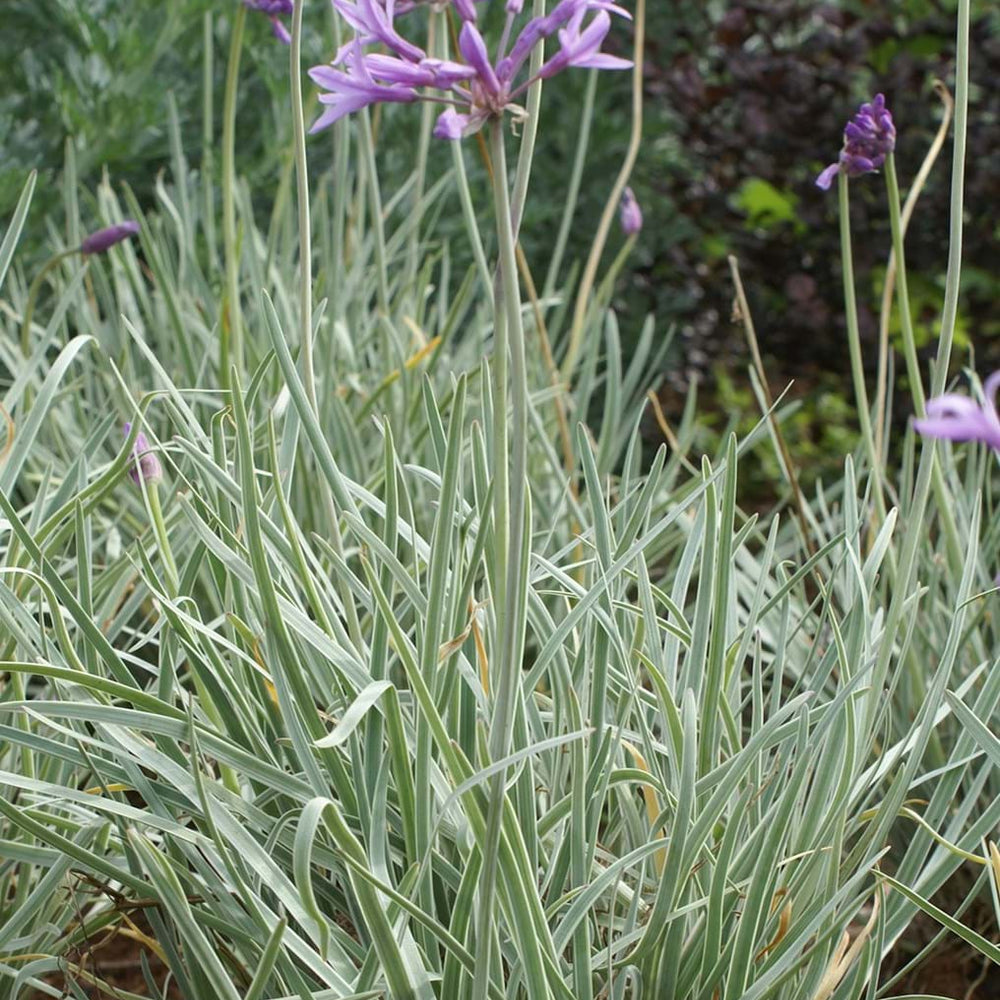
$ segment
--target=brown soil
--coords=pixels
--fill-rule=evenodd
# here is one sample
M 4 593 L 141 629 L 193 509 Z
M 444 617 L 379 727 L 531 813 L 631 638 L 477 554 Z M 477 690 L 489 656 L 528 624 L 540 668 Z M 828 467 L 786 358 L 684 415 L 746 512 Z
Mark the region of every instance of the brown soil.
M 135 938 L 127 927 L 120 927 L 117 931 L 104 934 L 90 942 L 89 946 L 67 954 L 64 971 L 43 977 L 46 982 L 68 993 L 71 980 L 91 1000 L 119 1000 L 118 990 L 125 990 L 142 997 L 150 996 L 141 964 L 141 956 L 145 955 L 152 978 L 166 1000 L 183 1000 L 173 981 L 166 985 L 167 969 L 156 955 Z M 144 934 L 152 934 L 147 920 L 139 916 L 134 918 L 135 926 Z M 39 991 L 28 994 L 29 1000 L 42 1000 L 47 996 Z M 107 989 L 94 984 L 94 979 L 106 984 Z
M 143 974 L 140 957 L 144 952 L 153 978 L 162 994 L 167 978 L 167 971 L 160 959 L 125 929 L 91 941 L 89 948 L 67 955 L 67 969 L 62 973 L 46 976 L 45 981 L 61 989 L 67 989 L 71 979 L 91 1000 L 121 1000 L 116 990 L 125 990 L 142 997 L 150 996 Z M 956 937 L 946 937 L 928 959 L 895 985 L 889 997 L 922 994 L 944 997 L 950 1000 L 998 1000 L 1000 996 L 1000 966 L 992 965 L 977 952 Z M 918 918 L 882 970 L 885 979 L 903 966 L 923 947 L 940 928 L 927 918 Z M 173 981 L 167 984 L 166 1000 L 184 1000 Z M 77 967 L 106 984 L 107 990 L 87 981 L 87 976 L 74 971 L 70 966 Z M 136 926 L 145 934 L 151 933 L 148 922 L 140 916 L 135 918 Z M 28 1000 L 43 1000 L 44 994 L 36 992 L 28 995 Z
M 922 994 L 944 997 L 950 1000 L 998 1000 L 1000 996 L 1000 967 L 992 963 L 972 947 L 953 935 L 946 935 L 925 961 L 915 968 L 894 986 L 888 997 Z M 928 916 L 919 914 L 884 965 L 882 971 L 884 981 L 906 965 L 942 928 Z M 992 941 L 997 941 L 995 918 L 990 907 L 977 901 L 963 920 L 978 932 Z M 937 902 L 943 906 L 947 901 L 943 898 Z

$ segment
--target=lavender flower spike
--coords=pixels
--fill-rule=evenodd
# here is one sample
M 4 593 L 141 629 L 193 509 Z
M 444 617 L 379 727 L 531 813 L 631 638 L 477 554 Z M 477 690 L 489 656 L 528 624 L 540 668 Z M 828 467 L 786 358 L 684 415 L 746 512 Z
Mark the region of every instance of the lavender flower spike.
M 129 470 L 129 475 L 137 485 L 143 480 L 148 483 L 155 483 L 161 481 L 163 477 L 162 468 L 157 455 L 151 449 L 149 442 L 144 433 L 140 431 L 137 436 L 133 449 L 135 460 L 134 464 Z M 124 428 L 126 437 L 131 433 L 131 423 L 125 423 Z
M 278 40 L 285 44 L 290 44 L 291 37 L 285 25 L 279 18 L 284 17 L 290 17 L 293 13 L 294 5 L 293 0 L 243 0 L 244 5 L 250 9 L 262 12 L 270 17 L 273 33 Z
M 878 93 L 871 102 L 862 104 L 853 119 L 844 128 L 844 146 L 836 163 L 830 165 L 821 172 L 816 181 L 817 186 L 828 191 L 836 174 L 843 172 L 849 177 L 854 177 L 877 170 L 884 164 L 886 158 L 895 148 L 896 130 L 891 113 L 886 106 L 884 95 Z
M 80 253 L 87 255 L 99 254 L 106 251 L 116 244 L 138 234 L 140 230 L 139 224 L 131 219 L 124 222 L 107 227 L 90 234 L 83 240 L 79 248 Z
M 926 417 L 914 421 L 914 430 L 925 436 L 958 442 L 979 441 L 1000 452 L 1000 423 L 995 404 L 996 391 L 1000 385 L 1000 371 L 996 371 L 984 383 L 984 402 L 981 406 L 969 397 L 956 394 L 947 394 L 928 400 L 925 407 Z
M 634 193 L 630 187 L 626 187 L 622 195 L 620 207 L 620 220 L 622 229 L 626 236 L 632 236 L 638 233 L 643 225 L 643 217 L 642 212 Z

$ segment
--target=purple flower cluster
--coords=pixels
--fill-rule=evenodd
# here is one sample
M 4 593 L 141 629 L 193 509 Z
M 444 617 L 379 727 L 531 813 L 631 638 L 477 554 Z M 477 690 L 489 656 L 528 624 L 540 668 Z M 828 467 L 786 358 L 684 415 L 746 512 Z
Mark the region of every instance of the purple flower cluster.
M 959 442 L 980 441 L 1000 452 L 1000 423 L 995 404 L 995 397 L 1000 384 L 1000 370 L 989 376 L 984 385 L 984 402 L 981 406 L 969 397 L 950 393 L 928 400 L 925 409 L 926 417 L 914 421 L 914 428 L 922 435 Z
M 80 253 L 87 255 L 103 253 L 118 243 L 136 235 L 141 231 L 138 223 L 133 220 L 126 221 L 95 231 L 84 238 L 79 248 Z
M 137 435 L 133 450 L 135 461 L 129 471 L 129 475 L 138 486 L 142 479 L 148 483 L 155 483 L 161 481 L 163 477 L 162 468 L 157 455 L 151 449 L 149 442 L 144 433 L 140 431 Z M 131 423 L 126 423 L 124 427 L 126 438 L 131 430 Z
M 426 99 L 446 106 L 434 127 L 435 137 L 454 140 L 477 132 L 486 121 L 509 112 L 521 118 L 525 113 L 515 102 L 535 80 L 550 78 L 565 68 L 627 69 L 632 62 L 599 51 L 611 25 L 610 12 L 628 18 L 628 13 L 609 0 L 560 0 L 548 15 L 531 19 L 507 48 L 524 0 L 506 0 L 506 25 L 496 57 L 492 60 L 478 26 L 474 0 L 451 0 L 463 23 L 459 36 L 460 61 L 434 58 L 396 32 L 393 16 L 405 8 L 393 0 L 332 0 L 334 7 L 356 32 L 355 40 L 342 48 L 332 64 L 311 68 L 310 77 L 324 90 L 319 99 L 327 107 L 310 129 L 313 133 L 360 109 L 376 103 L 409 103 Z M 555 34 L 560 46 L 533 77 L 522 71 L 536 47 Z
M 244 5 L 250 9 L 262 12 L 270 18 L 274 35 L 280 41 L 285 44 L 290 44 L 291 36 L 281 18 L 292 16 L 294 5 L 293 0 L 243 0 Z
M 884 95 L 878 93 L 872 102 L 862 104 L 854 117 L 846 126 L 844 132 L 844 146 L 837 162 L 830 165 L 821 172 L 816 181 L 817 186 L 824 190 L 829 190 L 835 176 L 842 171 L 849 177 L 856 177 L 876 170 L 884 164 L 886 157 L 895 149 L 896 131 L 892 116 L 886 105 Z

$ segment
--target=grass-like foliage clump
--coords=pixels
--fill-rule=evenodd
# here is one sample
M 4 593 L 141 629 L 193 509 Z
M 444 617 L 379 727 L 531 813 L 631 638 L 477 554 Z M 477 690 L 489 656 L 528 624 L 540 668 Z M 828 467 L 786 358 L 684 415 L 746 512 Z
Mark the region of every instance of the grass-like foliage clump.
M 359 1000 L 875 1000 L 893 988 L 882 963 L 919 913 L 961 940 L 988 962 L 1000 959 L 994 933 L 962 918 L 977 900 L 998 905 L 1000 807 L 995 559 L 999 544 L 990 450 L 914 435 L 888 449 L 880 412 L 893 398 L 891 379 L 876 395 L 854 353 L 860 437 L 839 478 L 805 494 L 782 441 L 783 406 L 756 365 L 746 377 L 762 407 L 755 429 L 711 455 L 695 455 L 696 406 L 672 429 L 649 397 L 670 338 L 650 317 L 627 364 L 610 302 L 621 261 L 643 233 L 631 201 L 624 236 L 614 222 L 641 135 L 643 0 L 630 27 L 615 12 L 616 53 L 634 31 L 634 137 L 590 248 L 566 245 L 587 153 L 587 101 L 550 273 L 536 282 L 518 242 L 534 156 L 543 155 L 541 49 L 531 50 L 517 107 L 485 89 L 472 30 L 502 50 L 520 5 L 459 3 L 398 14 L 395 26 L 453 65 L 464 113 L 434 125 L 442 106 L 354 108 L 313 140 L 301 34 L 329 32 L 330 58 L 350 32 L 302 4 L 232 4 L 221 149 L 192 169 L 174 122 L 172 164 L 147 207 L 109 180 L 94 193 L 78 192 L 71 155 L 62 182 L 67 236 L 50 227 L 51 262 L 29 266 L 15 255 L 36 183 L 31 175 L 0 247 L 0 402 L 5 423 L 0 477 L 0 998 L 138 994 L 106 983 L 93 943 L 123 934 L 142 944 L 148 997 Z M 293 62 L 287 97 L 295 136 L 268 220 L 235 170 L 242 34 L 258 11 L 281 17 L 273 58 Z M 938 417 L 951 358 L 961 261 L 963 163 L 968 101 L 968 2 L 959 2 L 951 250 L 935 369 L 921 373 L 903 309 L 904 354 L 914 411 Z M 850 184 L 869 183 L 870 137 L 825 177 L 841 189 L 850 350 L 858 351 L 846 208 Z M 769 441 L 781 473 L 776 510 L 752 513 L 740 506 L 740 469 Z M 410 176 L 390 186 L 379 173 L 379 150 L 403 115 L 421 120 Z M 882 145 L 896 243 L 897 295 L 907 296 L 892 146 Z M 598 76 L 624 60 L 590 51 L 563 68 Z M 545 54 L 583 51 L 571 20 Z M 462 218 L 462 248 L 440 238 L 441 217 Z M 445 142 L 450 171 L 427 170 L 430 145 Z M 734 261 L 738 316 L 756 341 Z M 333 152 L 310 177 L 307 142 Z M 611 23 L 603 4 L 579 0 L 594 24 Z M 489 177 L 490 197 L 475 196 L 470 170 Z M 137 220 L 82 244 L 85 232 Z

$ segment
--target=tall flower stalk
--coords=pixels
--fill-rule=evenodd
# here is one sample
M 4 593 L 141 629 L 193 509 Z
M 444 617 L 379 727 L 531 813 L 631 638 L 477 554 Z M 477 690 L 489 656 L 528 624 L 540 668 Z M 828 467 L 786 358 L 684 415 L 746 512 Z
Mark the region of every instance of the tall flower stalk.
M 895 166 L 894 154 L 890 152 L 885 163 L 885 176 L 896 270 L 898 303 L 903 340 L 903 349 L 914 410 L 919 416 L 925 413 L 925 396 L 916 347 L 916 341 L 909 299 L 904 249 L 904 239 L 899 188 Z M 952 509 L 947 500 L 947 491 L 940 461 L 935 459 L 932 484 L 952 568 L 959 571 L 963 561 L 963 549 Z
M 899 187 L 895 166 L 894 153 L 886 158 L 885 176 L 894 254 L 896 265 L 896 281 L 903 341 L 903 350 L 914 407 L 920 413 L 923 409 L 925 398 L 916 347 L 908 290 Z
M 239 72 L 247 8 L 241 3 L 236 11 L 233 21 L 225 86 L 223 114 L 222 157 L 223 238 L 225 262 L 225 278 L 227 313 L 221 325 L 219 366 L 222 382 L 228 385 L 230 366 L 235 365 L 238 371 L 243 369 L 243 354 L 242 316 L 239 283 L 239 266 L 236 225 L 235 125 Z
M 527 561 L 521 558 L 525 539 L 530 533 L 526 462 L 528 391 L 524 335 L 503 127 L 499 118 L 491 123 L 490 131 L 494 206 L 499 248 L 502 311 L 495 324 L 494 391 L 494 530 L 498 541 L 495 565 L 494 597 L 500 654 L 495 670 L 495 700 L 490 732 L 490 757 L 493 763 L 508 756 L 520 682 L 523 641 L 523 608 L 527 586 Z M 506 777 L 505 769 L 492 776 L 489 797 L 489 808 L 479 895 L 480 906 L 473 999 L 485 1000 L 491 967 L 492 917 Z M 507 408 L 508 354 L 510 362 L 511 423 L 508 434 Z
M 299 278 L 300 338 L 302 356 L 303 380 L 311 408 L 318 413 L 313 354 L 312 301 L 312 259 L 311 224 L 308 174 L 305 139 L 304 110 L 301 77 L 301 40 L 304 0 L 300 0 L 294 6 L 292 13 L 292 26 L 290 38 L 290 79 L 294 158 L 296 175 L 299 242 Z
M 638 157 L 642 139 L 644 95 L 644 80 L 643 75 L 645 36 L 646 0 L 636 0 L 635 15 L 634 46 L 635 57 L 632 75 L 632 95 L 631 99 L 632 117 L 630 137 L 625 157 L 602 214 L 577 290 L 568 347 L 560 369 L 565 380 L 572 377 L 583 341 L 590 299 L 600 263 L 624 191 Z
M 335 8 L 356 31 L 354 40 L 341 47 L 331 65 L 313 67 L 310 76 L 324 91 L 319 98 L 325 109 L 311 129 L 322 130 L 347 115 L 362 111 L 360 127 L 363 150 L 374 178 L 374 161 L 367 110 L 372 104 L 429 102 L 441 108 L 432 131 L 436 138 L 456 141 L 485 129 L 489 133 L 494 217 L 497 229 L 499 265 L 494 297 L 494 334 L 492 419 L 494 552 L 492 584 L 495 630 L 489 689 L 494 694 L 488 753 L 494 764 L 509 755 L 521 681 L 528 578 L 526 542 L 531 532 L 530 499 L 526 475 L 529 393 L 518 268 L 517 233 L 526 197 L 536 134 L 541 82 L 568 68 L 625 69 L 632 63 L 600 51 L 614 15 L 629 16 L 610 0 L 561 0 L 545 15 L 543 0 L 534 0 L 533 16 L 515 33 L 524 0 L 508 0 L 501 40 L 492 58 L 478 26 L 474 0 L 454 0 L 454 10 L 462 22 L 456 59 L 436 57 L 402 36 L 394 24 L 395 5 L 374 0 L 332 0 Z M 501 768 L 491 779 L 479 885 L 473 1000 L 486 999 L 493 965 L 494 911 L 507 769 Z M 505 118 L 524 125 L 512 194 L 505 142 Z M 463 210 L 476 248 L 479 244 L 471 200 L 463 189 Z M 384 260 L 379 260 L 381 306 L 386 304 Z M 545 59 L 545 41 L 555 36 L 559 47 Z M 486 265 L 479 252 L 476 257 L 486 280 Z M 525 95 L 527 108 L 517 102 Z
M 841 250 L 848 346 L 858 415 L 862 438 L 872 475 L 878 478 L 880 466 L 875 446 L 870 407 L 865 378 L 854 277 L 850 217 L 849 188 L 849 173 L 841 170 L 838 186 Z M 880 496 L 880 489 L 875 493 Z
M 965 156 L 969 91 L 969 42 L 970 0 L 959 0 L 957 21 L 955 106 L 949 255 L 937 361 L 932 380 L 932 396 L 941 396 L 946 382 L 954 336 L 961 272 Z M 905 537 L 896 582 L 884 625 L 887 635 L 898 629 L 908 602 L 906 595 L 914 575 L 919 547 L 925 541 L 921 531 L 908 531 Z M 911 757 L 899 781 L 895 782 L 892 796 L 883 803 L 882 819 L 869 826 L 856 850 L 872 850 L 883 843 L 920 762 L 919 758 Z M 919 524 L 924 520 L 932 484 L 936 455 L 936 440 L 929 436 L 924 441 L 912 498 L 907 515 L 912 523 Z M 889 671 L 893 648 L 891 643 L 881 645 L 871 677 L 871 691 L 881 691 Z M 937 705 L 925 704 L 921 722 L 921 735 L 930 733 Z M 874 697 L 868 701 L 865 724 L 869 724 L 881 709 Z

